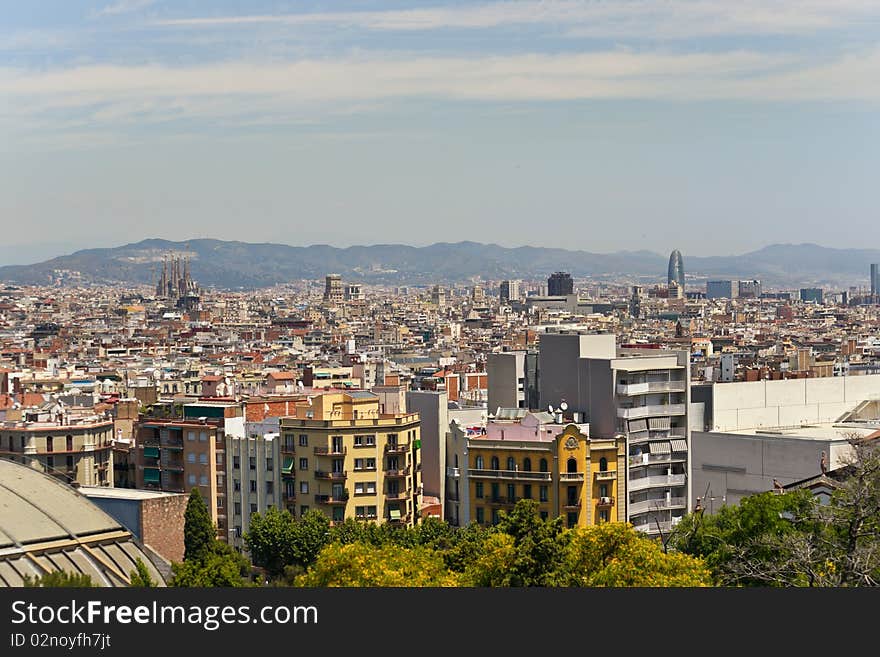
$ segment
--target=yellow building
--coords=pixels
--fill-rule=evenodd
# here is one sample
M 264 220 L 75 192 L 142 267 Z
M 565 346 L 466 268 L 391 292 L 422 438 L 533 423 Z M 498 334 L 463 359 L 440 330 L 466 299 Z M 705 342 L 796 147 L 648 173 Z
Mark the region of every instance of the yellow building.
M 549 413 L 532 413 L 519 409 L 505 409 L 498 415 L 507 419 L 490 421 L 486 427 L 477 430 L 465 428 L 453 423 L 447 442 L 445 517 L 454 525 L 463 526 L 473 522 L 486 525 L 497 523 L 501 511 L 510 510 L 519 499 L 533 499 L 538 502 L 540 515 L 545 518 L 563 517 L 568 527 L 591 525 L 606 521 L 624 521 L 626 517 L 625 499 L 625 439 L 621 436 L 610 439 L 590 439 L 588 424 L 558 423 Z
M 351 518 L 412 526 L 417 521 L 421 499 L 420 454 L 420 420 L 418 414 L 406 412 L 387 414 L 381 412 L 379 396 L 369 391 L 330 392 L 311 398 L 311 405 L 297 407 L 297 416 L 280 418 L 282 475 L 285 480 L 283 497 L 286 508 L 298 518 L 311 509 L 320 509 L 335 523 Z

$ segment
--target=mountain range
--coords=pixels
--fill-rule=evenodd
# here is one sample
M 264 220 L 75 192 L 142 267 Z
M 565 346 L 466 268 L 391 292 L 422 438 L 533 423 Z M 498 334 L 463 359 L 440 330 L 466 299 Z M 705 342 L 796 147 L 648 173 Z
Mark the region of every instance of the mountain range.
M 324 245 L 300 246 L 205 239 L 178 241 L 151 239 L 112 248 L 86 249 L 30 265 L 0 266 L 0 282 L 43 285 L 58 276 L 58 271 L 76 272 L 83 282 L 143 284 L 155 281 L 165 255 L 189 256 L 193 278 L 202 286 L 230 289 L 265 287 L 294 280 L 321 279 L 328 273 L 338 273 L 351 282 L 418 285 L 461 282 L 478 277 L 490 280 L 544 277 L 555 271 L 568 271 L 575 277 L 598 277 L 611 280 L 642 279 L 646 282 L 665 282 L 668 256 L 645 250 L 605 254 L 554 248 L 524 246 L 513 248 L 472 242 L 438 243 L 423 247 L 389 244 L 340 248 Z M 791 287 L 808 286 L 868 286 L 869 263 L 880 263 L 880 249 L 835 249 L 812 244 L 776 244 L 738 256 L 691 256 L 684 252 L 684 267 L 689 283 L 697 285 L 710 278 L 761 279 L 765 286 Z

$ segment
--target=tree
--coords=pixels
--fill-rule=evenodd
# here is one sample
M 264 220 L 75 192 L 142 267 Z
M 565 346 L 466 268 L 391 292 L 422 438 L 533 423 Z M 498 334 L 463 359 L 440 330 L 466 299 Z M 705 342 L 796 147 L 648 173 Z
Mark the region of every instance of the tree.
M 537 501 L 527 499 L 518 501 L 510 512 L 502 512 L 494 530 L 512 536 L 514 549 L 513 560 L 509 563 L 510 571 L 508 577 L 509 585 L 521 587 L 534 586 L 546 586 L 550 584 L 549 576 L 556 569 L 568 538 L 563 526 L 562 517 L 544 520 L 539 517 Z
M 201 588 L 208 587 L 243 587 L 246 583 L 243 577 L 240 555 L 234 555 L 222 549 L 212 549 L 205 554 L 200 561 L 192 560 L 172 564 L 173 577 L 170 586 L 177 587 Z
M 149 588 L 157 586 L 157 582 L 153 580 L 145 563 L 139 558 L 138 558 L 135 563 L 136 568 L 130 572 L 130 587 L 145 587 Z
M 515 566 L 517 550 L 514 538 L 508 534 L 497 532 L 489 535 L 484 541 L 478 554 L 474 555 L 474 559 L 466 566 L 461 581 L 463 585 L 474 587 L 505 587 L 516 586 L 515 573 Z
M 276 578 L 282 575 L 285 567 L 291 565 L 296 561 L 295 546 L 296 522 L 288 511 L 272 507 L 267 510 L 265 514 L 255 514 L 251 517 L 249 530 L 244 536 L 244 540 L 254 565 L 265 568 L 271 578 Z
M 320 511 L 314 509 L 309 511 L 298 520 L 293 526 L 291 551 L 292 565 L 305 569 L 315 562 L 324 546 L 330 542 L 331 535 L 330 530 L 330 522 L 326 515 Z
M 184 562 L 202 561 L 210 551 L 216 539 L 216 532 L 207 507 L 198 489 L 194 487 L 191 492 L 185 511 L 184 542 L 185 549 L 184 554 Z
M 712 585 L 711 573 L 701 560 L 681 553 L 666 554 L 660 543 L 645 536 L 626 523 L 615 522 L 571 530 L 558 567 L 551 577 L 554 584 L 560 586 L 601 587 L 699 587 Z
M 23 587 L 73 587 L 77 588 L 92 587 L 96 587 L 89 574 L 73 573 L 65 571 L 52 571 L 33 578 L 27 575 L 23 575 Z
M 423 587 L 456 586 L 458 582 L 457 576 L 448 572 L 440 555 L 426 547 L 401 548 L 393 545 L 377 546 L 359 542 L 346 544 L 334 543 L 326 546 L 306 573 L 297 578 L 296 585 L 304 587 Z

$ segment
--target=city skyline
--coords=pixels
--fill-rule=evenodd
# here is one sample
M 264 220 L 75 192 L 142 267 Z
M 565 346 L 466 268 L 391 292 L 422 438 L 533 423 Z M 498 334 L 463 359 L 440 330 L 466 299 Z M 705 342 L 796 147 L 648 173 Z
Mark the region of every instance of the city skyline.
M 83 2 L 5 3 L 0 60 L 0 173 L 16 193 L 4 196 L 0 210 L 11 226 L 33 227 L 8 234 L 0 257 L 36 260 L 84 248 L 130 243 L 148 237 L 211 237 L 296 244 L 430 243 L 463 239 L 507 245 L 560 246 L 603 253 L 649 248 L 659 253 L 744 253 L 771 243 L 810 242 L 845 248 L 872 231 L 876 202 L 872 177 L 880 140 L 876 111 L 880 59 L 876 28 L 880 5 L 856 0 L 828 4 L 807 0 L 765 4 L 757 2 L 508 2 L 462 3 L 336 2 L 330 10 L 317 3 L 216 2 L 208 10 L 187 2 L 107 0 Z

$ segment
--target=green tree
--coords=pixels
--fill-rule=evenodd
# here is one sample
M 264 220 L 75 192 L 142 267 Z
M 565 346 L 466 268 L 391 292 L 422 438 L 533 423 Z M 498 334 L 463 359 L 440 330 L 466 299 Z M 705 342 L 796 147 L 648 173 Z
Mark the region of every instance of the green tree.
M 546 586 L 550 584 L 549 578 L 557 566 L 568 538 L 563 526 L 562 517 L 544 520 L 539 517 L 538 502 L 527 499 L 518 501 L 510 512 L 501 512 L 496 531 L 512 536 L 514 552 L 508 579 L 510 586 L 524 587 L 533 586 Z
M 309 511 L 298 520 L 293 526 L 291 550 L 292 565 L 305 569 L 310 565 L 314 563 L 324 546 L 331 541 L 330 522 L 326 515 L 320 511 L 314 509 Z
M 514 537 L 508 534 L 497 532 L 488 535 L 482 543 L 481 548 L 466 565 L 461 580 L 462 585 L 474 587 L 508 587 L 518 585 L 515 578 L 516 568 L 517 550 Z
M 240 587 L 247 584 L 242 575 L 242 570 L 240 559 L 220 549 L 207 552 L 200 561 L 191 560 L 172 564 L 173 577 L 170 586 L 177 587 L 201 588 L 208 587 Z
M 616 522 L 569 530 L 569 539 L 563 551 L 562 558 L 551 578 L 554 584 L 560 586 L 605 587 L 694 587 L 711 585 L 712 578 L 710 571 L 700 559 L 679 553 L 666 554 L 659 543 L 644 536 L 628 524 Z
M 290 566 L 296 562 L 295 546 L 296 542 L 296 522 L 288 511 L 272 507 L 263 514 L 255 514 L 251 517 L 249 530 L 244 536 L 244 540 L 254 565 L 265 568 L 270 577 L 274 579 L 282 575 L 286 566 Z
M 157 586 L 157 582 L 153 580 L 145 563 L 139 558 L 135 561 L 135 570 L 132 570 L 130 574 L 130 587 L 146 587 L 148 588 Z
M 198 489 L 193 487 L 185 510 L 184 541 L 184 562 L 201 561 L 206 558 L 216 540 L 216 531 L 210 516 L 209 511 Z
M 73 573 L 65 571 L 53 571 L 33 578 L 27 575 L 23 575 L 23 587 L 73 587 L 77 588 L 94 587 L 96 586 L 89 575 L 80 573 Z
M 296 585 L 304 587 L 423 587 L 456 586 L 458 582 L 457 576 L 446 569 L 442 557 L 434 551 L 424 547 L 402 548 L 393 545 L 377 546 L 359 542 L 349 544 L 333 543 L 323 548 L 314 564 L 302 575 L 297 578 Z

